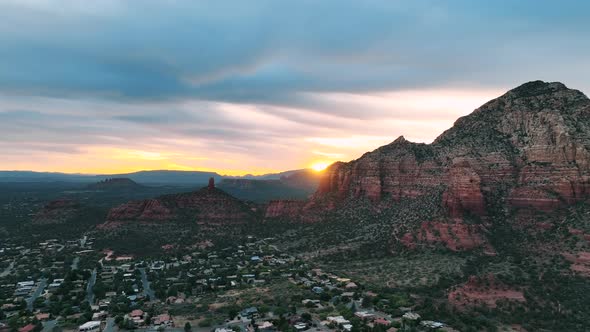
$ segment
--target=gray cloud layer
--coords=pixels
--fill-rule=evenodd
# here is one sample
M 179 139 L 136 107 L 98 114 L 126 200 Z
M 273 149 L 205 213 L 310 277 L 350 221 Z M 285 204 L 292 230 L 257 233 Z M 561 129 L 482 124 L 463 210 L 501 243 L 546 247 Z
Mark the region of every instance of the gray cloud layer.
M 557 80 L 584 91 L 590 91 L 590 21 L 587 17 L 590 6 L 586 1 L 505 0 L 490 2 L 485 1 L 369 0 L 288 1 L 270 0 L 244 1 L 141 1 L 109 0 L 90 2 L 67 0 L 8 0 L 0 3 L 0 95 L 5 96 L 0 103 L 0 151 L 13 151 L 16 144 L 25 149 L 76 153 L 83 144 L 127 144 L 131 141 L 150 141 L 154 148 L 166 146 L 155 142 L 155 135 L 174 140 L 186 139 L 219 144 L 219 148 L 264 157 L 268 150 L 292 145 L 295 140 L 310 136 L 368 135 L 371 131 L 364 127 L 379 122 L 406 121 L 427 116 L 429 120 L 451 121 L 458 114 L 437 109 L 417 114 L 396 108 L 369 107 L 362 100 L 325 98 L 332 93 L 367 95 L 390 91 L 450 89 L 492 90 L 505 89 L 532 79 Z M 229 104 L 256 108 L 243 112 L 261 121 L 236 120 L 239 112 L 224 110 Z M 263 142 L 264 138 L 273 140 L 274 146 Z M 400 135 L 394 127 L 388 135 Z

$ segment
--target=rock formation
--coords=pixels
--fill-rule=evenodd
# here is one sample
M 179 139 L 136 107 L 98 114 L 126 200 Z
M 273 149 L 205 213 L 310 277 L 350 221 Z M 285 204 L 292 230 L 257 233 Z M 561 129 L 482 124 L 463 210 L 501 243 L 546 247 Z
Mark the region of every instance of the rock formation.
M 469 115 L 458 119 L 452 128 L 443 133 L 431 144 L 411 143 L 401 136 L 391 143 L 348 163 L 335 163 L 326 170 L 317 191 L 305 209 L 322 207 L 326 210 L 334 209 L 345 202 L 366 198 L 382 209 L 400 200 L 431 196 L 442 190 L 438 204 L 445 213 L 432 220 L 417 220 L 406 235 L 402 234 L 398 237 L 410 246 L 415 241 L 440 242 L 452 249 L 465 249 L 485 245 L 484 229 L 489 215 L 516 209 L 532 209 L 548 212 L 588 199 L 590 191 L 590 100 L 580 91 L 569 89 L 561 83 L 549 83 L 534 81 L 525 84 L 485 104 Z M 479 226 L 464 225 L 465 218 L 479 219 Z M 450 242 L 444 239 L 446 230 L 459 238 Z M 441 235 L 434 236 L 430 229 L 438 229 Z M 439 226 L 445 222 L 449 226 Z M 281 214 L 275 210 L 272 214 Z
M 66 222 L 66 221 L 74 216 L 80 211 L 81 207 L 80 203 L 76 200 L 64 198 L 51 201 L 44 205 L 44 207 L 34 216 L 33 221 L 36 224 L 53 224 Z
M 252 222 L 257 218 L 251 206 L 214 187 L 214 182 L 210 181 L 209 186 L 194 192 L 167 195 L 156 198 L 130 202 L 111 209 L 108 215 L 107 220 L 100 228 L 110 228 L 119 226 L 126 223 L 161 223 L 181 221 L 212 225 L 221 224 L 238 224 Z
M 266 208 L 265 218 L 285 218 L 291 220 L 297 220 L 301 214 L 305 205 L 306 201 L 296 200 L 275 200 L 270 202 Z

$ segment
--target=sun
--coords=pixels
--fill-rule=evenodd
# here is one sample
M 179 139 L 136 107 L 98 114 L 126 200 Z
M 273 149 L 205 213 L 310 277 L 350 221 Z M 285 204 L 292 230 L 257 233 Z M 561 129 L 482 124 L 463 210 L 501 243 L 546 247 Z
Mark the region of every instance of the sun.
M 315 162 L 309 167 L 312 169 L 317 172 L 320 172 L 326 169 L 331 163 L 322 161 L 317 161 L 319 162 Z

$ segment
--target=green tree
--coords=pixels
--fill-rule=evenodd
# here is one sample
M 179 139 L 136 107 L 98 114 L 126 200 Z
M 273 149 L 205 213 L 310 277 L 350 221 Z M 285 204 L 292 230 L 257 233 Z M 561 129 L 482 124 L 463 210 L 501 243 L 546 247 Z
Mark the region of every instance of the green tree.
M 190 322 L 186 322 L 184 326 L 184 331 L 186 332 L 190 332 L 192 330 L 192 326 L 191 326 Z

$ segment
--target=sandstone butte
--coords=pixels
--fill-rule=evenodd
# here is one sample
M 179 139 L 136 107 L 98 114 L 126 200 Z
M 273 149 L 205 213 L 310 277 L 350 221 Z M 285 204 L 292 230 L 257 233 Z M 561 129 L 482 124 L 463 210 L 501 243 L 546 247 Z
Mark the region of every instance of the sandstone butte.
M 199 224 L 215 225 L 220 224 L 240 224 L 254 221 L 257 217 L 252 207 L 215 187 L 214 180 L 210 179 L 208 186 L 194 192 L 166 195 L 156 198 L 129 202 L 114 208 L 109 211 L 106 222 L 100 225 L 98 229 L 110 229 L 129 222 L 150 223 L 174 222 L 180 220 L 187 220 Z

